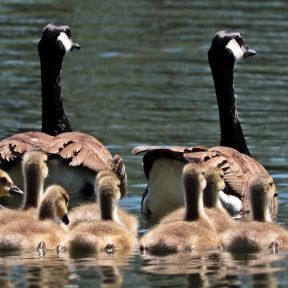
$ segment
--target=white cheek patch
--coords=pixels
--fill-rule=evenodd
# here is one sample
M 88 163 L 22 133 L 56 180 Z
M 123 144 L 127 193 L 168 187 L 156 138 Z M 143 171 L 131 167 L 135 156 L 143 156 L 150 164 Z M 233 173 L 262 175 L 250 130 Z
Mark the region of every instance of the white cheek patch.
M 244 57 L 244 53 L 243 51 L 236 40 L 235 39 L 231 39 L 233 40 L 230 40 L 226 46 L 226 48 L 230 50 L 234 56 L 235 60 L 239 61 L 241 59 Z
M 61 41 L 61 42 L 63 45 L 67 53 L 68 52 L 70 51 L 72 47 L 72 43 L 70 39 L 68 37 L 66 33 L 62 32 L 61 32 L 59 36 L 58 35 L 57 40 Z

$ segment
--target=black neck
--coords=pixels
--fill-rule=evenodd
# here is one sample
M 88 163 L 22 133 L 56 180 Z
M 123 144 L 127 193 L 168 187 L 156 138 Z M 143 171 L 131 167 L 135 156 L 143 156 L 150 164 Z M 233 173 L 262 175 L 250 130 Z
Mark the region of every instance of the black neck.
M 56 135 L 61 133 L 66 132 L 72 131 L 68 120 L 64 112 L 61 95 L 61 91 L 60 76 L 61 68 L 64 55 L 55 55 L 51 50 L 50 53 L 40 53 L 41 71 L 42 95 L 42 132 L 46 133 L 50 135 Z
M 247 146 L 238 116 L 235 97 L 234 92 L 233 80 L 234 66 L 234 59 L 230 58 L 232 59 L 221 59 L 219 62 L 219 59 L 214 60 L 213 56 L 209 57 L 209 61 L 213 77 L 219 110 L 221 137 L 220 145 L 233 148 L 244 154 L 251 156 Z

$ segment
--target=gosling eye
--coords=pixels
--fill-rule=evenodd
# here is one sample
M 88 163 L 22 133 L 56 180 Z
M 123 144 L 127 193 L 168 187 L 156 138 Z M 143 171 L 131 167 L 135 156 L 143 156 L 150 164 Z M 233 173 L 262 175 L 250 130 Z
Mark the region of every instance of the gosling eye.
M 269 182 L 269 186 L 272 187 L 273 187 L 274 183 L 275 182 Z
M 6 177 L 1 177 L 0 179 L 0 183 L 3 185 L 7 185 L 9 181 L 8 180 Z

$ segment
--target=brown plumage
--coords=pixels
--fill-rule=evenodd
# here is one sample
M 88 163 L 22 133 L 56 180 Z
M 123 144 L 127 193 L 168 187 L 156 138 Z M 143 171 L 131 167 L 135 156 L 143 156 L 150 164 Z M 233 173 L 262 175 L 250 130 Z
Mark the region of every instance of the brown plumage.
M 96 210 L 92 208 L 92 214 L 82 214 L 80 219 L 77 220 L 77 215 L 74 211 L 75 221 L 71 231 L 68 235 L 64 245 L 70 252 L 71 255 L 76 255 L 79 253 L 94 253 L 104 251 L 111 253 L 118 250 L 133 249 L 137 243 L 136 237 L 135 225 L 137 225 L 137 221 L 134 217 L 123 212 L 118 214 L 118 202 L 121 197 L 120 182 L 115 173 L 108 171 L 100 171 L 96 178 L 96 190 L 98 202 Z M 99 217 L 99 213 L 98 215 L 100 209 L 100 219 Z
M 67 212 L 67 208 L 69 196 L 65 190 L 60 186 L 56 185 L 52 185 L 47 188 L 38 211 L 38 219 L 36 219 L 25 217 L 0 226 L 0 250 L 9 250 L 32 249 L 36 249 L 40 243 L 45 243 L 45 248 L 50 249 L 55 249 L 59 243 L 63 240 L 66 232 L 59 224 L 63 220 L 66 224 L 68 223 Z
M 205 168 L 200 164 L 189 163 L 183 168 L 183 182 L 185 197 L 185 212 L 182 219 L 177 221 L 167 223 L 161 223 L 151 230 L 140 239 L 140 249 L 147 250 L 152 254 L 173 253 L 183 251 L 190 251 L 200 249 L 214 249 L 218 248 L 219 243 L 217 235 L 212 225 L 205 212 L 203 204 L 203 191 L 206 185 L 205 174 Z
M 181 195 L 181 186 L 178 184 L 180 180 L 180 172 L 184 164 L 188 162 L 202 163 L 206 166 L 212 166 L 221 168 L 224 172 L 224 178 L 226 185 L 224 193 L 221 200 L 230 213 L 236 215 L 240 212 L 243 216 L 248 210 L 247 196 L 249 179 L 256 173 L 263 173 L 269 175 L 265 168 L 256 160 L 252 158 L 246 144 L 244 136 L 238 116 L 236 102 L 236 97 L 234 93 L 233 72 L 235 63 L 242 58 L 257 54 L 254 50 L 250 49 L 245 45 L 240 33 L 235 32 L 219 31 L 213 38 L 208 54 L 209 62 L 211 69 L 218 103 L 221 134 L 220 146 L 216 147 L 208 148 L 200 146 L 191 147 L 167 146 L 140 146 L 133 149 L 131 154 L 145 153 L 143 160 L 144 170 L 148 183 L 142 199 L 142 211 L 146 214 L 152 213 L 157 214 L 164 214 L 184 204 L 183 199 L 178 195 Z M 274 217 L 277 213 L 277 199 L 272 198 L 270 206 Z M 161 199 L 165 199 L 167 204 L 161 203 Z M 238 54 L 233 51 L 233 47 L 237 49 Z M 164 182 L 165 177 L 161 175 L 166 175 L 166 179 L 171 179 Z
M 236 228 L 229 229 L 222 234 L 221 238 L 223 248 L 232 252 L 258 251 L 262 249 L 271 249 L 274 251 L 279 249 L 288 250 L 288 231 L 279 225 L 273 224 L 269 209 L 269 204 L 275 196 L 275 186 L 272 177 L 265 174 L 259 174 L 252 177 L 249 184 L 249 203 L 251 207 L 253 222 L 247 222 L 239 223 Z
M 40 149 L 49 154 L 49 164 L 50 176 L 46 184 L 58 183 L 64 186 L 70 194 L 77 195 L 80 191 L 84 195 L 88 195 L 93 189 L 95 175 L 100 171 L 104 169 L 110 169 L 116 173 L 121 181 L 121 190 L 124 195 L 126 192 L 126 183 L 127 177 L 125 167 L 123 162 L 119 155 L 112 156 L 105 146 L 95 138 L 87 134 L 76 132 L 71 132 L 70 124 L 64 112 L 61 95 L 60 74 L 63 58 L 68 51 L 77 48 L 81 46 L 72 40 L 69 26 L 65 25 L 48 24 L 44 29 L 42 36 L 38 44 L 38 50 L 40 58 L 41 68 L 42 100 L 42 132 L 29 132 L 16 134 L 0 141 L 0 167 L 9 172 L 17 185 L 22 186 L 22 178 L 20 177 L 20 162 L 24 153 L 33 149 Z

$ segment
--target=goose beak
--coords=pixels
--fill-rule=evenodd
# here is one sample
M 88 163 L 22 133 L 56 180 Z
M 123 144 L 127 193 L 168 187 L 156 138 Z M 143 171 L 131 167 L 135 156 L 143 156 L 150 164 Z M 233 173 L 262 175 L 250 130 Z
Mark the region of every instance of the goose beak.
M 62 222 L 66 225 L 68 225 L 70 222 L 67 214 L 65 214 L 62 219 Z
M 256 51 L 247 47 L 245 47 L 244 56 L 245 57 L 253 56 L 256 55 Z
M 9 191 L 9 195 L 12 196 L 19 196 L 19 195 L 23 196 L 24 194 L 24 193 L 21 189 L 16 186 L 17 185 L 12 184 Z
M 79 44 L 73 41 L 71 50 L 75 49 L 79 50 L 81 47 Z

